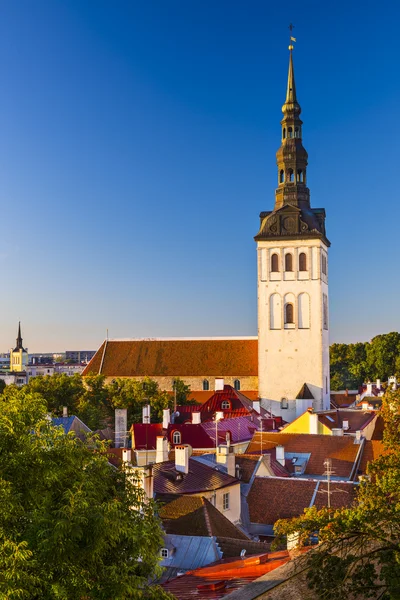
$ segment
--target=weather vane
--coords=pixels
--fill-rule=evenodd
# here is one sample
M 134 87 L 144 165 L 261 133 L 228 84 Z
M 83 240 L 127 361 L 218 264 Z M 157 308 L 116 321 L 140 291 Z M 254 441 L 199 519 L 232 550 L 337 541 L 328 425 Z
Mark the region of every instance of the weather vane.
M 292 36 L 293 28 L 294 30 L 294 26 L 291 22 L 289 26 L 290 27 L 288 27 L 290 31 L 290 39 L 289 50 L 293 51 L 294 47 L 292 44 L 292 42 L 296 42 L 296 38 Z

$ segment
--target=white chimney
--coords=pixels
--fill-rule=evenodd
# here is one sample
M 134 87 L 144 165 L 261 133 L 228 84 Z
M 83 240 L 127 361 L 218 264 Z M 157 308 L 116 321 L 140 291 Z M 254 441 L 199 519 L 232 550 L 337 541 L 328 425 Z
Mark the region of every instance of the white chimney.
M 280 445 L 276 446 L 276 460 L 283 466 L 285 466 L 285 461 L 284 446 Z
M 148 499 L 153 499 L 153 494 L 154 480 L 152 468 L 152 464 L 148 466 L 143 468 L 142 483 L 143 488 Z
M 63 418 L 67 418 L 68 416 L 68 407 L 64 406 L 63 407 Z
M 156 463 L 164 462 L 168 460 L 168 442 L 166 437 L 162 436 L 157 436 L 156 441 Z
M 224 418 L 224 414 L 223 411 L 216 411 L 215 416 L 215 420 L 218 421 L 223 419 Z
M 122 461 L 125 462 L 131 462 L 131 449 L 123 449 L 122 454 Z
M 188 475 L 189 469 L 189 449 L 188 445 L 176 445 L 175 448 L 175 466 L 176 470 L 181 472 Z
M 363 402 L 362 405 L 362 409 L 364 410 L 368 410 L 368 406 L 369 406 L 368 402 Z
M 164 409 L 163 412 L 163 429 L 168 429 L 168 425 L 170 424 L 170 409 Z
M 344 433 L 342 428 L 332 428 L 332 435 L 335 436 L 343 436 Z
M 314 413 L 308 413 L 309 415 L 309 428 L 310 434 L 318 434 L 318 425 L 319 421 L 318 419 L 318 415 Z
M 259 399 L 258 401 L 253 401 L 253 408 L 259 415 L 261 411 L 261 407 Z
M 376 381 L 376 386 L 378 390 L 381 388 L 381 381 L 382 380 L 378 379 Z
M 216 378 L 215 381 L 215 391 L 223 391 L 224 389 L 224 379 L 222 378 Z
M 348 430 L 349 428 L 349 421 L 347 420 L 343 420 L 343 428 L 344 430 Z
M 372 383 L 368 382 L 366 386 L 367 390 L 366 388 L 366 394 L 368 395 L 372 395 Z
M 233 450 L 234 449 L 227 445 L 222 445 L 218 447 L 216 458 L 216 462 L 220 464 L 224 464 L 226 466 L 228 475 L 236 477 L 235 454 Z
M 150 423 L 150 405 L 145 405 L 142 409 L 142 423 L 147 424 L 145 423 Z
M 357 444 L 359 444 L 361 440 L 361 431 L 359 430 L 356 431 L 356 436 L 355 440 Z
M 201 413 L 198 411 L 192 413 L 192 424 L 200 424 L 201 422 Z

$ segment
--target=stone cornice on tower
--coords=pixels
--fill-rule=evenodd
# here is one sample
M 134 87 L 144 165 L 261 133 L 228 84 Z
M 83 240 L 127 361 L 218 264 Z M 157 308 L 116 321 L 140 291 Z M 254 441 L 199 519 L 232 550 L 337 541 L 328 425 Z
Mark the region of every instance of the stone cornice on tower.
M 282 141 L 276 155 L 278 170 L 278 187 L 275 193 L 275 205 L 273 211 L 265 211 L 260 213 L 260 228 L 258 234 L 254 237 L 256 241 L 279 239 L 320 238 L 329 247 L 331 242 L 326 238 L 325 225 L 325 210 L 321 208 L 313 209 L 310 205 L 310 192 L 306 184 L 307 176 L 308 155 L 302 144 L 302 127 L 303 123 L 300 118 L 301 108 L 297 99 L 293 61 L 293 46 L 289 46 L 290 51 L 286 99 L 282 108 L 283 118 L 281 122 L 282 130 Z

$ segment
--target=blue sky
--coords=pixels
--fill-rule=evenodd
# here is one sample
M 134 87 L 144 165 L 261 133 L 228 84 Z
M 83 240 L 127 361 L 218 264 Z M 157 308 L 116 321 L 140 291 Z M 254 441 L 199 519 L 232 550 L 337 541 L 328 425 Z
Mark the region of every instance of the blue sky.
M 286 2 L 205 0 L 89 1 L 4 0 L 0 6 L 0 199 L 2 226 L 0 261 L 2 277 L 0 351 L 12 346 L 19 318 L 22 322 L 24 340 L 31 352 L 98 347 L 109 328 L 110 337 L 218 335 L 257 335 L 255 236 L 261 210 L 273 209 L 276 178 L 275 154 L 280 142 L 281 107 L 286 93 L 288 24 L 294 22 L 296 84 L 304 122 L 303 141 L 309 155 L 308 181 L 313 207 L 326 207 L 330 255 L 330 312 L 332 341 L 356 341 L 399 328 L 398 225 L 400 219 L 398 180 L 399 99 L 398 42 L 399 5 L 393 2 Z

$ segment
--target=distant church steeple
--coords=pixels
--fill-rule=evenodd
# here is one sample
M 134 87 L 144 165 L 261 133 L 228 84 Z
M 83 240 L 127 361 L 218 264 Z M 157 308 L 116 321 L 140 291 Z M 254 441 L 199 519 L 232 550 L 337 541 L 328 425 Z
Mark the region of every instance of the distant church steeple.
M 18 334 L 16 340 L 16 347 L 10 351 L 10 370 L 14 372 L 19 372 L 24 371 L 28 363 L 28 351 L 23 346 L 23 340 L 21 334 L 21 325 L 19 321 L 18 330 Z

